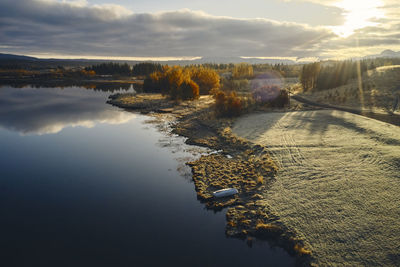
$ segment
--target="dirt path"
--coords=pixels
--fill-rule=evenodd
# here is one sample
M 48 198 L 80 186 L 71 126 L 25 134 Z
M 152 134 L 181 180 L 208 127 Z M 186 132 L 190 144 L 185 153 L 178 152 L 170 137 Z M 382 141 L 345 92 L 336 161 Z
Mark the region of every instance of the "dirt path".
M 318 264 L 323 265 L 372 266 L 381 265 L 400 266 L 400 127 L 346 112 L 333 110 L 319 110 L 282 113 L 266 113 L 249 115 L 239 119 L 232 129 L 234 133 L 251 141 L 268 146 L 280 168 L 276 181 L 264 194 L 266 202 L 288 227 L 297 231 L 311 247 Z

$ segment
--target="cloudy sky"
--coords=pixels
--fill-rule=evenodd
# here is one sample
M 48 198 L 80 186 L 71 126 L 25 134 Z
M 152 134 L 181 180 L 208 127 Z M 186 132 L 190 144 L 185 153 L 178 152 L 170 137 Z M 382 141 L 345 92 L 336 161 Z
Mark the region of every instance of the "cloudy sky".
M 311 57 L 334 58 L 353 57 L 379 53 L 384 49 L 400 50 L 400 4 L 398 0 L 200 0 L 189 1 L 185 0 L 144 0 L 0 0 L 0 52 L 30 55 L 42 57 L 87 58 L 186 58 L 206 56 L 285 57 Z
M 29 88 L 22 88 L 18 89 L 9 87 L 3 87 L 0 91 L 0 128 L 18 132 L 22 135 L 38 135 L 56 133 L 67 127 L 74 127 L 78 126 L 91 128 L 100 123 L 113 124 L 122 124 L 127 122 L 133 118 L 135 114 L 128 112 L 122 112 L 113 108 L 109 105 L 104 105 L 107 93 L 103 94 L 89 90 L 83 90 L 80 88 L 68 88 L 68 90 L 64 90 L 60 88 L 41 88 L 41 90 L 33 90 Z

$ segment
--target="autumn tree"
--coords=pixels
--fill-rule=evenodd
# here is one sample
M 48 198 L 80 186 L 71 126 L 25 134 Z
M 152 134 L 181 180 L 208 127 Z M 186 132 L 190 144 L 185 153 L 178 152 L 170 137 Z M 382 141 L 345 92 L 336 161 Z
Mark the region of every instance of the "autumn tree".
M 232 72 L 232 76 L 234 79 L 247 78 L 251 78 L 254 76 L 253 71 L 253 67 L 250 65 L 246 63 L 242 63 L 234 65 Z
M 199 98 L 199 86 L 194 81 L 189 78 L 184 81 L 183 82 L 180 86 L 180 99 L 187 100 L 191 100 Z
M 215 109 L 216 113 L 220 116 L 228 116 L 226 117 L 239 116 L 242 112 L 243 108 L 242 99 L 235 94 L 237 93 L 233 92 L 227 93 L 223 91 L 219 90 L 215 93 L 214 97 L 215 99 Z
M 202 95 L 206 95 L 210 94 L 211 89 L 212 90 L 220 87 L 220 78 L 216 71 L 209 68 L 199 67 L 192 67 L 190 70 L 190 75 L 192 80 L 197 83 L 200 89 L 200 94 Z
M 143 88 L 145 92 L 158 92 L 164 95 L 168 95 L 171 99 L 177 100 L 182 99 L 182 100 L 195 99 L 199 97 L 199 86 L 191 79 L 190 75 L 190 71 L 179 66 L 175 66 L 171 67 L 165 66 L 162 71 L 158 71 L 153 73 L 146 78 L 144 82 Z

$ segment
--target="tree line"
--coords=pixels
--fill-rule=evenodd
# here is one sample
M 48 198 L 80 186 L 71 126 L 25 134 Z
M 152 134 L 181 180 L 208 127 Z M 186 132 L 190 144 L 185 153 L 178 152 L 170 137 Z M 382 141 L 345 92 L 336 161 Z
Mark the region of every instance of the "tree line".
M 231 63 L 227 64 L 205 63 L 203 64 L 198 64 L 188 65 L 189 68 L 202 68 L 214 70 L 219 73 L 231 73 L 234 79 L 250 79 L 257 75 L 257 73 L 261 73 L 267 71 L 275 71 L 279 73 L 284 77 L 291 77 L 298 76 L 299 72 L 299 65 L 271 64 L 259 64 L 237 63 L 238 64 Z M 162 71 L 163 65 L 159 63 L 148 62 L 138 63 L 132 66 L 126 63 L 119 63 L 109 62 L 107 63 L 102 63 L 86 67 L 85 70 L 89 71 L 93 71 L 98 75 L 108 75 L 131 76 L 146 76 L 158 71 Z
M 305 91 L 316 89 L 317 90 L 324 90 L 333 88 L 341 86 L 346 84 L 352 79 L 354 79 L 366 72 L 368 70 L 368 66 L 367 61 L 363 60 L 359 61 L 345 60 L 346 61 L 332 62 L 325 62 L 324 64 L 317 62 L 312 63 L 303 65 L 300 75 L 300 82 L 302 86 Z
M 333 61 L 316 62 L 303 65 L 300 71 L 300 82 L 304 90 L 325 90 L 341 86 L 347 84 L 351 79 L 355 79 L 363 75 L 366 71 L 374 69 L 381 66 L 398 65 L 400 64 L 400 58 L 370 58 L 372 59 L 355 60 Z
M 151 63 L 145 62 L 136 64 L 131 68 L 130 64 L 124 63 L 120 63 L 108 62 L 90 66 L 85 68 L 86 71 L 93 71 L 99 75 L 108 75 L 131 76 L 145 76 L 150 74 L 154 72 L 162 70 L 162 65 L 158 63 Z
M 176 100 L 180 99 L 184 100 L 193 99 L 197 99 L 202 94 L 209 94 L 212 89 L 219 88 L 220 77 L 216 71 L 208 68 L 200 67 L 163 66 L 162 71 L 157 71 L 151 74 L 144 80 L 143 89 L 144 92 L 155 92 L 170 96 L 170 98 Z

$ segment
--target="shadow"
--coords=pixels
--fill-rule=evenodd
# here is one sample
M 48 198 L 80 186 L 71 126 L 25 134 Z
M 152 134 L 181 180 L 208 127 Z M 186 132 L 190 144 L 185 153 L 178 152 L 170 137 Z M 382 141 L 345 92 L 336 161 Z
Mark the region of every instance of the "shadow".
M 282 130 L 282 135 L 286 128 L 306 130 L 310 133 L 310 140 L 316 140 L 327 132 L 330 127 L 334 127 L 348 129 L 360 134 L 365 134 L 370 138 L 380 143 L 387 145 L 393 145 L 400 146 L 400 140 L 395 139 L 385 136 L 378 132 L 377 132 L 370 128 L 365 128 L 351 121 L 347 120 L 345 116 L 341 116 L 341 114 L 334 110 L 317 110 L 313 111 L 298 111 L 282 113 L 275 113 L 271 112 L 267 122 L 263 119 L 258 119 L 257 114 L 249 115 L 247 116 L 252 118 L 252 126 L 245 130 L 248 132 L 244 137 L 254 140 L 261 138 L 268 131 L 278 125 Z
M 364 116 L 385 122 L 398 126 L 400 126 L 400 115 L 394 114 L 384 114 L 376 113 L 369 111 L 365 111 L 351 108 L 334 106 L 332 105 L 314 102 L 299 96 L 292 96 L 292 98 L 298 101 L 309 105 L 326 108 L 339 110 L 355 114 Z

